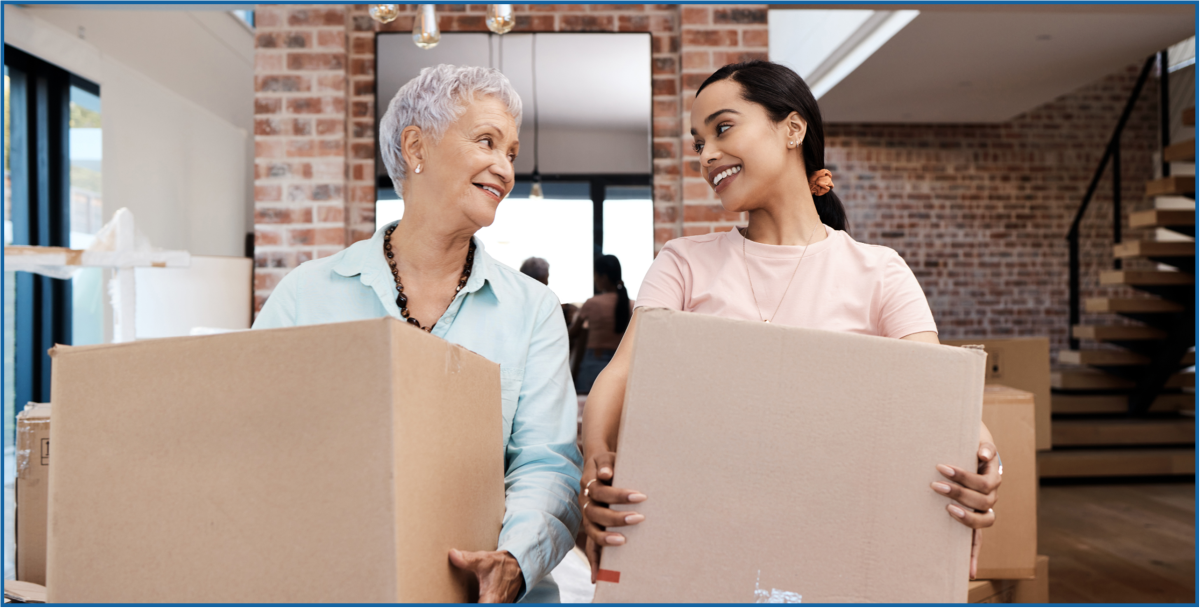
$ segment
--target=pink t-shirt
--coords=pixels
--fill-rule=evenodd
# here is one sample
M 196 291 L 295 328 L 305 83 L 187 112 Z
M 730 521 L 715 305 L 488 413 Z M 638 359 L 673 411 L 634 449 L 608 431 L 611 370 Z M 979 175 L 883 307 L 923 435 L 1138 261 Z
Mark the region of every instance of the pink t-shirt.
M 738 230 L 674 239 L 661 250 L 639 288 L 637 307 L 658 307 L 754 321 L 770 318 L 778 305 L 778 312 L 771 322 L 791 326 L 896 338 L 937 329 L 924 293 L 905 261 L 891 248 L 855 242 L 846 232 L 826 227 L 827 238 L 811 245 L 796 269 L 804 247 L 767 245 L 746 240 Z M 753 296 L 747 274 L 747 266 L 753 281 Z M 795 268 L 795 277 L 788 289 L 788 282 Z

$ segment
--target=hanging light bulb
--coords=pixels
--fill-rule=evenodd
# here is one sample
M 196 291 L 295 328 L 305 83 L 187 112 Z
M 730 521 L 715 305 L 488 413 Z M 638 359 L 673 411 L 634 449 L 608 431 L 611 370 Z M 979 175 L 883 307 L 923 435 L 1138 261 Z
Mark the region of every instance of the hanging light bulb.
M 512 30 L 515 25 L 515 15 L 511 4 L 490 4 L 487 8 L 486 24 L 489 30 L 497 34 L 502 35 L 507 33 Z
M 396 4 L 374 4 L 369 6 L 369 14 L 373 19 L 382 24 L 386 24 L 392 22 L 399 16 L 400 10 L 400 5 Z
M 534 178 L 534 182 L 531 188 L 528 198 L 532 200 L 542 200 L 544 197 L 541 178 L 535 172 Z
M 418 11 L 413 26 L 413 40 L 418 47 L 424 49 L 430 49 L 436 46 L 440 41 L 441 36 L 434 4 L 423 4 L 418 6 Z

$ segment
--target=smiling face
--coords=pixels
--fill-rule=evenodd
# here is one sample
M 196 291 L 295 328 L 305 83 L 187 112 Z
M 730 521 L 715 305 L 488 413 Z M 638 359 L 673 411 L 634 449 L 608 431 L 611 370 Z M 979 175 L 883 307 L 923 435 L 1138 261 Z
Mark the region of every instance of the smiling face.
M 803 180 L 804 172 L 799 140 L 803 138 L 804 124 L 802 120 L 789 118 L 782 123 L 773 122 L 764 107 L 743 99 L 741 85 L 729 79 L 713 82 L 701 91 L 693 103 L 691 111 L 691 125 L 695 148 L 700 157 L 702 175 L 719 197 L 724 208 L 732 212 L 748 211 L 760 208 L 764 202 L 794 187 L 797 175 Z M 789 148 L 788 141 L 797 142 Z
M 492 97 L 479 97 L 467 104 L 461 116 L 449 126 L 443 136 L 436 141 L 424 140 L 419 159 L 414 159 L 410 166 L 422 165 L 422 174 L 410 175 L 411 182 L 422 181 L 421 196 L 448 212 L 457 212 L 475 229 L 488 226 L 494 221 L 498 205 L 511 191 L 514 181 L 514 162 L 519 149 L 517 124 L 502 102 Z

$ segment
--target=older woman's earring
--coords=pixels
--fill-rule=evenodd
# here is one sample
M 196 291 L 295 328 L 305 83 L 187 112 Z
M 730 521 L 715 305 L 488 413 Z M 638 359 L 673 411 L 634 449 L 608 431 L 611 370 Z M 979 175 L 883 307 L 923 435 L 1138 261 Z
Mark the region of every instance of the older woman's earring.
M 419 164 L 415 167 L 414 172 L 418 174 L 422 173 L 421 172 L 422 166 L 423 165 Z

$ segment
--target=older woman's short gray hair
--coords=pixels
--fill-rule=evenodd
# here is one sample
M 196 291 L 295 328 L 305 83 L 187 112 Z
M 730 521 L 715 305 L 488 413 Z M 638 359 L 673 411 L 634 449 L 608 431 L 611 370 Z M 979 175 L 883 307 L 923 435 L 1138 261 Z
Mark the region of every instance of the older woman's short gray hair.
M 461 116 L 467 104 L 477 96 L 493 96 L 504 104 L 520 129 L 523 103 L 507 78 L 496 69 L 442 64 L 422 69 L 420 74 L 401 87 L 391 101 L 380 123 L 380 145 L 382 158 L 396 190 L 399 195 L 408 170 L 401 151 L 401 133 L 407 126 L 417 126 L 435 141 L 441 138 L 450 124 Z

